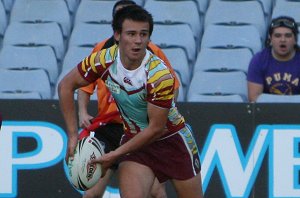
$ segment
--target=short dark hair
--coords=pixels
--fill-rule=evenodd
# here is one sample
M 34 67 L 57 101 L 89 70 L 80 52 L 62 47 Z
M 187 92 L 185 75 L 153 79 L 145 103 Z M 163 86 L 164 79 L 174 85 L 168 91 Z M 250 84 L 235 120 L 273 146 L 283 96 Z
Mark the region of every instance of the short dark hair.
M 128 6 L 124 8 L 123 8 L 115 14 L 115 15 L 112 22 L 112 27 L 114 32 L 120 32 L 120 34 L 122 30 L 122 26 L 125 19 L 129 19 L 134 21 L 143 22 L 148 22 L 149 24 L 149 36 L 151 36 L 153 29 L 153 18 L 151 14 L 143 8 L 142 7 L 137 5 L 132 5 L 134 6 Z
M 137 5 L 134 1 L 130 0 L 119 0 L 121 1 L 117 1 L 114 5 L 112 12 L 112 14 L 113 18 L 117 11 L 116 10 L 116 8 L 119 6 L 126 6 L 133 5 Z

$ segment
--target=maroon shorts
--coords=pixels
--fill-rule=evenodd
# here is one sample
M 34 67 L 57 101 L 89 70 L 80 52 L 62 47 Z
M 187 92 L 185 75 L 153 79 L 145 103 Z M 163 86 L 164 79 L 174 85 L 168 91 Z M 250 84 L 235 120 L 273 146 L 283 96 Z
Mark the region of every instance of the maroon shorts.
M 161 183 L 171 179 L 181 180 L 185 180 L 191 178 L 199 173 L 201 168 L 200 162 L 199 155 L 196 143 L 191 132 L 187 126 L 175 134 L 162 140 L 158 140 L 153 143 L 138 150 L 122 157 L 121 161 L 133 161 L 142 164 L 151 168 L 155 175 Z M 121 144 L 123 144 L 129 140 L 125 135 L 122 139 Z

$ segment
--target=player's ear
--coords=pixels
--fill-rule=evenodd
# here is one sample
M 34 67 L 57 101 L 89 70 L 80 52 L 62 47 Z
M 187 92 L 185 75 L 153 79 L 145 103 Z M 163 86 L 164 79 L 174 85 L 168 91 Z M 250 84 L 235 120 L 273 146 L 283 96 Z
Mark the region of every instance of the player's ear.
M 115 33 L 114 31 L 114 37 L 115 41 L 119 42 L 120 38 L 120 34 L 117 30 Z

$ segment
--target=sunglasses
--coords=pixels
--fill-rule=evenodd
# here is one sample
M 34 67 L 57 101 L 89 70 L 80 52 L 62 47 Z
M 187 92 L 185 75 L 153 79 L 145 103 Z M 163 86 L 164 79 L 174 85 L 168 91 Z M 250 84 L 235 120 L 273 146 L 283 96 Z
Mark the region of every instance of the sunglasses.
M 285 27 L 289 28 L 294 29 L 296 28 L 295 24 L 296 23 L 292 21 L 287 19 L 278 19 L 271 23 L 271 28 L 281 27 Z

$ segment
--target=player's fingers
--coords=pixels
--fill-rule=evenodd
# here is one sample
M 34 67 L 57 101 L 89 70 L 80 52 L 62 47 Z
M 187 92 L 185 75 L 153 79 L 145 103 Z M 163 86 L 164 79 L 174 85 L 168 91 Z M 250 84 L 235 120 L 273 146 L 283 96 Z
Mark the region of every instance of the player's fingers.
M 99 158 L 95 158 L 97 159 L 92 159 L 87 163 L 91 164 L 100 163 L 100 162 Z
M 102 165 L 101 168 L 101 177 L 102 179 L 105 175 L 108 169 L 103 167 Z

